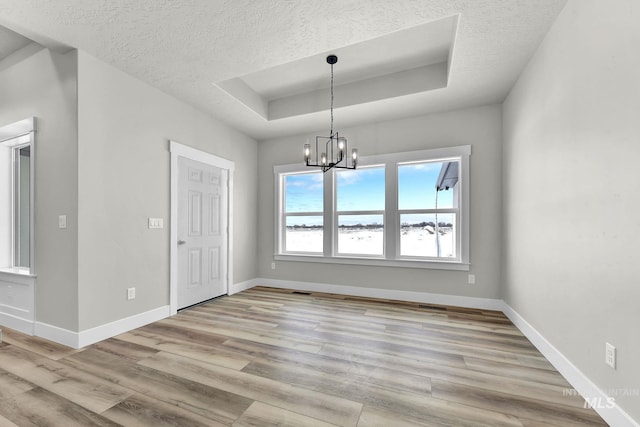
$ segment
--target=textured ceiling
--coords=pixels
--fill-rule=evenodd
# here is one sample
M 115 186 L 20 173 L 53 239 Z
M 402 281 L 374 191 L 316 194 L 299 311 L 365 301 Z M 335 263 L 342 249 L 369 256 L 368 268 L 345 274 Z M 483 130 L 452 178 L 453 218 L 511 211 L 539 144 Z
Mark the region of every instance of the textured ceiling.
M 447 17 L 459 15 L 453 51 L 450 59 L 448 81 L 445 88 L 341 107 L 336 110 L 337 127 L 502 101 L 567 0 L 188 0 L 54 0 L 0 0 L 0 24 L 29 37 L 46 46 L 63 45 L 81 49 L 222 120 L 258 139 L 319 130 L 328 126 L 328 113 L 321 111 L 273 120 L 264 119 L 215 84 L 291 63 Z M 322 62 L 317 67 L 326 70 L 327 64 Z

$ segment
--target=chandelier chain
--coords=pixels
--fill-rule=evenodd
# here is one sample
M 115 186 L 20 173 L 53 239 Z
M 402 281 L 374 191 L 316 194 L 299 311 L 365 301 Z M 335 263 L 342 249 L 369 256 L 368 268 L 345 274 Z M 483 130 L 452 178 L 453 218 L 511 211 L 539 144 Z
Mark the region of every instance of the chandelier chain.
M 333 127 L 334 117 L 333 112 L 334 96 L 334 92 L 333 88 L 334 84 L 334 79 L 333 64 L 331 64 L 331 84 L 330 88 L 331 98 L 330 112 L 331 118 L 331 122 L 330 137 L 333 137 Z

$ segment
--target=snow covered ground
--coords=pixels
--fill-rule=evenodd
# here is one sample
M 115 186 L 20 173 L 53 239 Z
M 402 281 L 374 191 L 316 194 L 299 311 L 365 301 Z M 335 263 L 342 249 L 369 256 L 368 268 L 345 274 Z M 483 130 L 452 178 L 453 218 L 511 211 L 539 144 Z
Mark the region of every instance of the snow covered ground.
M 382 255 L 384 245 L 383 228 L 365 229 L 352 229 L 339 230 L 338 243 L 340 255 Z M 433 229 L 429 227 L 403 227 L 400 235 L 401 256 L 426 256 L 437 257 L 436 235 Z M 288 252 L 322 252 L 322 230 L 316 229 L 288 228 L 286 234 L 286 248 Z M 440 229 L 440 253 L 442 257 L 454 257 L 454 234 L 451 228 Z

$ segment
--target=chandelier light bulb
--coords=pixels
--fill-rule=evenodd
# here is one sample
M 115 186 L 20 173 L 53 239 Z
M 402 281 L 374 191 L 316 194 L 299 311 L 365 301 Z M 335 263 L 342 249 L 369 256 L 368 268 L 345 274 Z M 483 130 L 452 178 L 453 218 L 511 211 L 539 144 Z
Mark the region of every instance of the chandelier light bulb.
M 307 144 L 304 144 L 304 160 L 306 164 L 308 164 L 310 160 L 311 151 L 311 147 L 309 143 L 305 143 Z

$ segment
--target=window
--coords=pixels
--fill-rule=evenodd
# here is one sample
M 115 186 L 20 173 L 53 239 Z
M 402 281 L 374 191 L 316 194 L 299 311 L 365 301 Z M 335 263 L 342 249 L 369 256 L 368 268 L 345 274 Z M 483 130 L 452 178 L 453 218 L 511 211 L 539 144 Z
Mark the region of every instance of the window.
M 398 211 L 400 219 L 400 256 L 407 257 L 443 258 L 457 259 L 456 231 L 458 230 L 457 220 L 459 216 L 458 178 L 459 160 L 448 160 L 402 164 L 398 165 Z
M 0 217 L 0 234 L 9 238 L 3 240 L 0 250 L 0 270 L 24 274 L 33 273 L 34 250 L 33 245 L 33 167 L 34 163 L 33 152 L 33 137 L 34 119 L 28 119 L 0 128 L 0 161 L 3 165 L 0 174 L 0 199 L 2 199 Z
M 286 174 L 282 176 L 282 184 L 284 188 L 283 212 L 284 252 L 323 254 L 323 181 L 322 172 L 308 173 Z
M 275 166 L 274 171 L 276 182 L 276 259 L 357 264 L 401 266 L 468 270 L 469 217 L 468 212 L 468 169 L 470 146 L 447 148 L 376 156 L 361 158 L 358 170 L 332 169 L 326 173 L 311 171 L 303 165 Z
M 31 232 L 30 227 L 30 146 L 28 142 L 27 145 L 20 146 L 13 148 L 14 182 L 13 200 L 14 212 L 14 267 L 30 268 L 30 236 Z
M 336 172 L 337 178 L 336 186 L 337 198 L 336 214 L 338 227 L 338 254 L 383 256 L 384 252 L 385 181 L 385 170 L 383 165 L 382 167 L 365 167 L 355 170 L 340 170 Z

